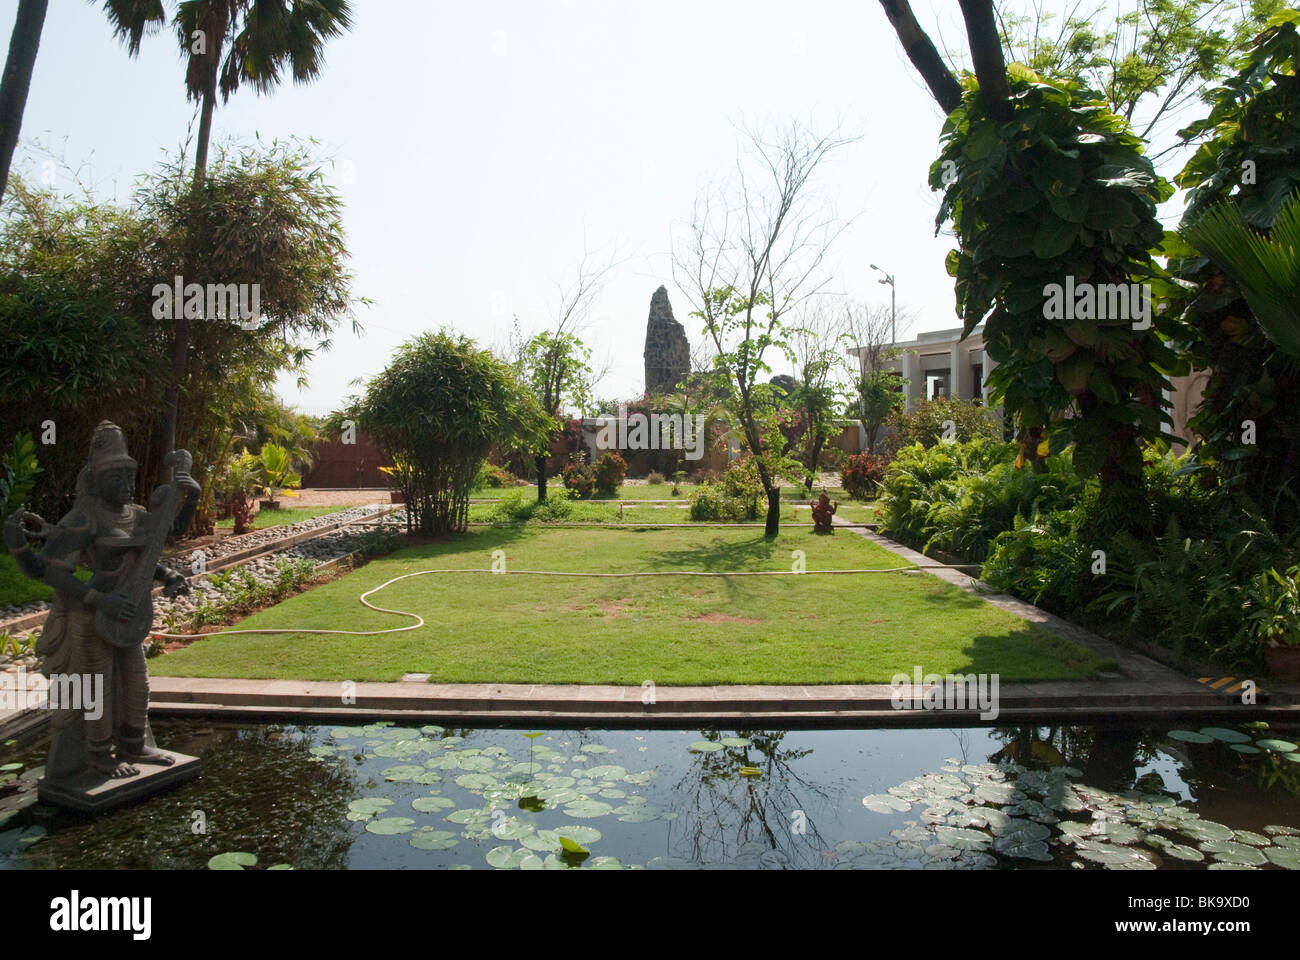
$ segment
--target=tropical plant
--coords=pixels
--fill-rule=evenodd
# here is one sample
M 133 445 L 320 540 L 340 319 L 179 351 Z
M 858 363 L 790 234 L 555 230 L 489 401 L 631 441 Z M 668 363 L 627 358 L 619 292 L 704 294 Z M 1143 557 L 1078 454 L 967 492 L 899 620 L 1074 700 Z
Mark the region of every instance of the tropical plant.
M 351 27 L 351 11 L 348 0 L 177 0 L 172 24 L 186 67 L 184 82 L 187 98 L 201 104 L 192 180 L 193 194 L 200 194 L 207 174 L 212 123 L 218 92 L 224 104 L 245 83 L 259 93 L 269 93 L 278 85 L 286 69 L 296 83 L 308 83 L 320 75 L 325 41 Z M 130 57 L 138 56 L 143 36 L 164 26 L 168 18 L 162 0 L 105 0 L 104 9 L 116 37 L 123 41 Z M 175 447 L 181 386 L 187 374 L 191 316 L 184 312 L 176 318 L 172 340 L 171 378 L 167 386 L 160 452 Z M 222 247 L 204 220 L 193 219 L 186 230 L 197 248 L 180 275 L 198 281 L 209 256 Z M 259 272 L 217 271 L 216 282 L 228 282 L 231 277 L 260 277 Z M 267 214 L 256 206 L 262 219 Z
M 875 497 L 880 484 L 883 480 L 888 462 L 886 458 L 865 451 L 846 457 L 840 468 L 841 484 L 849 498 L 857 500 L 869 500 Z
M 19 0 L 17 14 L 2 78 L 0 78 L 0 196 L 4 193 L 8 180 L 10 166 L 18 141 L 20 129 L 49 0 Z
M 1238 205 L 1229 201 L 1219 203 L 1180 231 L 1186 240 L 1207 256 L 1235 282 L 1266 336 L 1293 360 L 1300 361 L 1300 191 L 1296 191 L 1280 210 L 1269 232 L 1262 233 L 1247 224 Z
M 515 376 L 511 367 L 465 337 L 446 331 L 422 334 L 399 347 L 387 369 L 369 381 L 364 397 L 350 402 L 357 423 L 404 472 L 402 481 L 409 489 L 406 507 L 408 530 L 416 528 L 430 535 L 464 530 L 468 521 L 468 499 L 481 465 L 494 444 L 517 448 L 535 447 L 544 441 L 554 423 Z
M 848 412 L 860 420 L 866 436 L 866 450 L 875 452 L 880 431 L 891 415 L 901 412 L 905 408 L 906 400 L 903 390 L 907 382 L 897 370 L 870 369 L 855 382 L 856 397 L 849 406 Z
M 229 511 L 234 521 L 234 535 L 239 536 L 249 531 L 256 511 L 255 499 L 260 483 L 261 465 L 258 458 L 244 449 L 239 455 L 229 460 L 218 482 L 226 497 Z
M 29 431 L 15 436 L 9 449 L 0 458 L 0 518 L 6 517 L 20 507 L 26 505 L 37 475 L 43 472 L 36 455 L 35 441 Z
M 267 495 L 273 502 L 280 493 L 289 496 L 298 496 L 290 489 L 301 485 L 301 477 L 292 468 L 292 461 L 288 450 L 279 444 L 268 442 L 263 445 L 257 458 L 258 464 L 258 474 L 266 490 Z
M 1260 573 L 1249 589 L 1250 607 L 1246 617 L 1260 644 L 1277 644 L 1285 646 L 1300 646 L 1300 564 L 1286 570 L 1284 574 L 1272 568 Z

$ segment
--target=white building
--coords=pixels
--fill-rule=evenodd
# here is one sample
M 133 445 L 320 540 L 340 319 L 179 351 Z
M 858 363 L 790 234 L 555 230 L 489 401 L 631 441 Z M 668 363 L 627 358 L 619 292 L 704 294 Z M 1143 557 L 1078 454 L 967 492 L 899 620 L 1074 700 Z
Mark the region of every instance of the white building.
M 887 345 L 886 350 L 896 356 L 882 363 L 883 369 L 899 371 L 907 382 L 904 388 L 909 410 L 920 399 L 933 399 L 939 396 L 949 396 L 964 399 L 978 399 L 987 403 L 986 377 L 995 364 L 984 354 L 981 323 L 965 340 L 961 339 L 961 328 L 920 333 L 913 340 Z M 863 350 L 854 347 L 848 352 L 859 360 L 860 373 L 865 376 L 867 359 Z
M 997 364 L 985 354 L 982 337 L 983 324 L 979 324 L 964 341 L 961 327 L 918 334 L 915 339 L 887 345 L 885 352 L 896 354 L 893 360 L 882 361 L 882 368 L 900 372 L 907 382 L 904 388 L 909 410 L 920 400 L 948 396 L 964 399 L 976 399 L 989 406 L 988 375 Z M 1174 422 L 1172 432 L 1167 425 L 1164 432 L 1172 437 L 1188 438 L 1187 420 L 1196 413 L 1208 375 L 1205 370 L 1171 380 L 1171 390 L 1165 392 L 1165 399 L 1172 403 L 1168 411 Z M 848 352 L 859 360 L 860 373 L 865 375 L 867 361 L 864 350 L 853 348 Z M 1176 452 L 1186 448 L 1182 443 L 1173 443 Z

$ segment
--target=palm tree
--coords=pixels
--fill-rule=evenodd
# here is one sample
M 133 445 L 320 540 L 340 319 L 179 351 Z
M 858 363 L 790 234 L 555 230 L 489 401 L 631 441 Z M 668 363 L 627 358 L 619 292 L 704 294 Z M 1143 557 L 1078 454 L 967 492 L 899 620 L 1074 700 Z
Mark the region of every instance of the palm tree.
M 324 42 L 351 27 L 351 10 L 348 0 L 179 0 L 172 22 L 183 55 L 188 57 L 185 76 L 186 98 L 200 103 L 200 120 L 195 153 L 194 184 L 196 191 L 205 179 L 213 115 L 219 91 L 223 104 L 246 82 L 259 94 L 272 92 L 282 79 L 286 67 L 296 83 L 309 83 L 322 72 Z M 142 37 L 164 26 L 167 15 L 161 0 L 105 0 L 104 9 L 117 37 L 123 41 L 131 57 L 138 56 Z M 171 381 L 166 392 L 163 433 L 159 448 L 166 453 L 174 447 L 180 383 L 184 380 L 189 346 L 189 321 L 182 316 L 176 322 Z
M 0 78 L 0 197 L 6 188 L 10 166 L 16 147 L 48 4 L 48 0 L 19 0 L 17 15 L 2 78 Z
M 1181 231 L 1185 239 L 1209 258 L 1235 281 L 1264 334 L 1285 354 L 1294 360 L 1300 360 L 1300 191 L 1290 197 L 1277 216 L 1270 234 L 1259 232 L 1245 223 L 1237 205 L 1230 200 L 1221 202 Z

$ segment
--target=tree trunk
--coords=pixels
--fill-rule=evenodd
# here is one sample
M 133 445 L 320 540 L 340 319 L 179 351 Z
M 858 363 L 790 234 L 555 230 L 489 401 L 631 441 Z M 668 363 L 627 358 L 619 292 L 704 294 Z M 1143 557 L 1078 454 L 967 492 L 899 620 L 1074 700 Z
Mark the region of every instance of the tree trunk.
M 0 78 L 0 197 L 6 188 L 12 158 L 16 148 L 48 4 L 48 0 L 20 0 L 2 78 Z
M 879 0 L 908 57 L 945 113 L 950 113 L 962 103 L 962 88 L 948 69 L 933 43 L 917 22 L 906 0 Z
M 171 379 L 165 395 L 165 413 L 159 453 L 159 463 L 175 447 L 177 440 L 177 423 L 180 386 L 186 376 L 190 335 L 189 321 L 184 316 L 183 307 L 180 307 L 180 315 L 175 318 L 175 338 L 173 344 Z M 197 136 L 193 185 L 196 193 L 205 180 L 215 102 L 221 47 L 219 43 L 204 56 L 211 56 L 202 103 L 199 128 Z
M 992 0 L 959 0 L 966 26 L 970 50 L 986 111 L 989 117 L 1003 121 L 1011 119 L 1013 113 L 1001 41 L 997 29 Z
M 538 503 L 545 502 L 547 495 L 547 485 L 546 470 L 548 457 L 545 454 L 536 456 L 535 463 L 537 474 Z
M 765 537 L 774 537 L 778 535 L 779 531 L 780 507 L 780 488 L 775 486 L 767 490 L 768 507 L 765 524 Z

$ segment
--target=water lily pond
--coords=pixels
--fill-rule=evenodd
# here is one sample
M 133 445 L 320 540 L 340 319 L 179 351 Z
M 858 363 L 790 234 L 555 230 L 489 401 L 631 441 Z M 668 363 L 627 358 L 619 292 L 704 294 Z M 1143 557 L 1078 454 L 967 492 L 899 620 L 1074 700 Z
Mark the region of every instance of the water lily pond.
M 39 739 L 0 746 L 0 868 L 263 869 L 381 868 L 524 869 L 742 868 L 903 869 L 1300 869 L 1300 730 L 1254 724 L 1158 729 L 1105 726 L 934 729 L 747 731 L 458 729 L 439 726 L 217 724 L 187 720 L 156 723 L 160 744 L 203 757 L 203 777 L 138 806 L 95 818 L 55 811 L 31 801 L 46 743 Z

